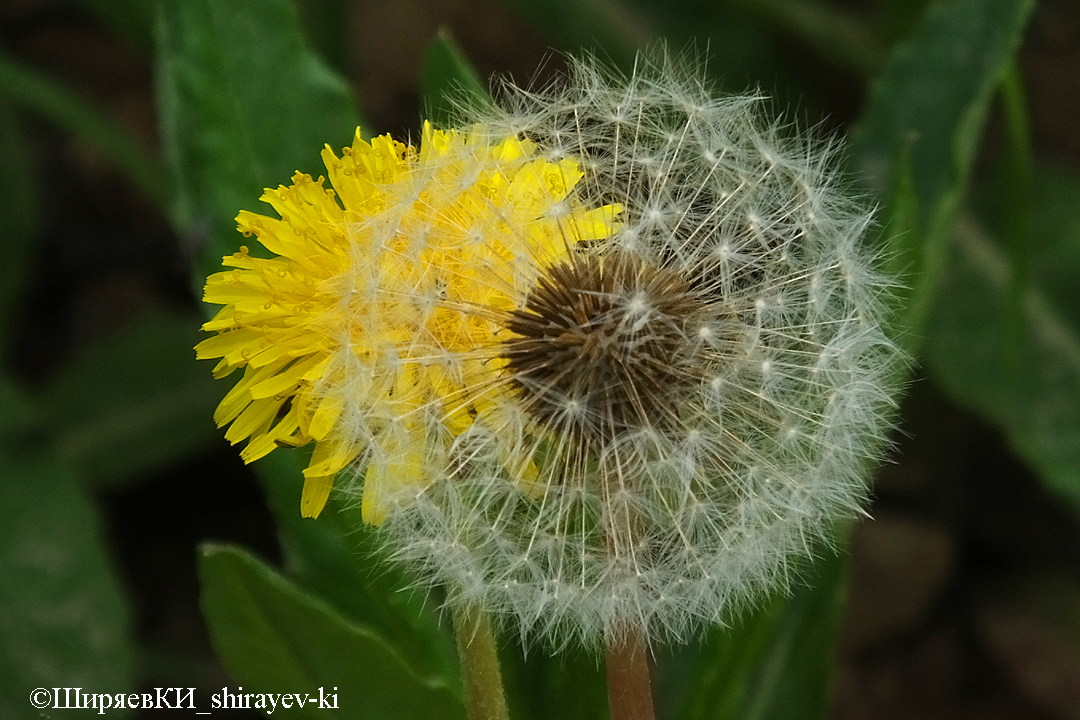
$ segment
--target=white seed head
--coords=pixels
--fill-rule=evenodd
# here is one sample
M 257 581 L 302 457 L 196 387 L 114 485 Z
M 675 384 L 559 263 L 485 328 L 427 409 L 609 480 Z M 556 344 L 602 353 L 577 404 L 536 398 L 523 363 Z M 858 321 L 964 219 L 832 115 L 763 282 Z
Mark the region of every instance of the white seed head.
M 473 603 L 520 633 L 559 646 L 576 640 L 593 645 L 634 626 L 652 641 L 684 640 L 788 583 L 793 559 L 825 539 L 837 520 L 858 514 L 866 496 L 865 473 L 882 449 L 902 355 L 883 330 L 892 278 L 882 275 L 864 236 L 872 214 L 844 191 L 837 175 L 837 143 L 816 140 L 766 116 L 766 102 L 759 94 L 715 95 L 692 63 L 680 64 L 661 52 L 641 57 L 631 77 L 621 76 L 591 59 L 573 60 L 566 82 L 537 92 L 507 86 L 497 107 L 468 118 L 493 145 L 508 136 L 528 140 L 550 164 L 572 158 L 584 174 L 569 197 L 548 212 L 556 220 L 573 207 L 621 206 L 615 233 L 603 239 L 575 243 L 556 261 L 542 248 L 513 260 L 521 287 L 499 289 L 521 301 L 514 307 L 460 309 L 497 323 L 496 340 L 461 357 L 482 358 L 491 377 L 468 398 L 474 422 L 460 433 L 430 432 L 432 450 L 417 462 L 429 476 L 393 503 L 382 528 L 394 556 L 412 566 L 423 584 L 446 586 L 450 604 Z M 388 411 L 375 450 L 366 451 L 360 462 L 387 470 L 410 462 L 392 456 L 388 434 L 415 422 L 444 428 L 447 403 L 416 407 L 405 419 Z M 503 228 L 484 228 L 474 242 L 496 244 L 498 232 L 515 232 L 511 217 Z M 372 409 L 366 406 L 355 428 L 370 428 Z M 478 398 L 491 398 L 499 410 L 480 413 Z M 433 308 L 445 302 L 437 293 L 425 299 Z M 432 358 L 464 378 L 447 358 Z

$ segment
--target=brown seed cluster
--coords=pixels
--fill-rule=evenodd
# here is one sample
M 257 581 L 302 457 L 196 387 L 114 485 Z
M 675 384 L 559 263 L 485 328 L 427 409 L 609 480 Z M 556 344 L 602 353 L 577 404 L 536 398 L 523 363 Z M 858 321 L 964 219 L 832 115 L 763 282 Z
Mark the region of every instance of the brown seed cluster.
M 677 417 L 679 392 L 697 378 L 700 361 L 695 356 L 705 305 L 680 273 L 645 261 L 626 250 L 602 254 L 587 251 L 546 271 L 521 308 L 511 313 L 505 327 L 517 336 L 503 342 L 500 354 L 508 361 L 507 369 L 529 412 L 545 427 L 569 433 L 580 440 L 602 442 L 625 430 L 660 425 Z

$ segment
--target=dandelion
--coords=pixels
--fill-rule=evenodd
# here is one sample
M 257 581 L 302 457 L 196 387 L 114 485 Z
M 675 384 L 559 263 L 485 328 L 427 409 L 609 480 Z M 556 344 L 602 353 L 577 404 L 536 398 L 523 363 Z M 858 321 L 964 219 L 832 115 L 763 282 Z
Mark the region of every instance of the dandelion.
M 249 441 L 240 456 L 249 463 L 279 447 L 317 443 L 305 476 L 301 512 L 315 518 L 324 507 L 336 473 L 349 466 L 366 467 L 362 516 L 370 523 L 380 524 L 389 508 L 385 497 L 404 487 L 424 486 L 447 472 L 454 440 L 480 416 L 491 425 L 508 412 L 507 401 L 489 388 L 502 362 L 491 353 L 504 316 L 518 305 L 545 266 L 569 254 L 578 244 L 610 235 L 617 210 L 609 205 L 589 212 L 569 194 L 582 175 L 575 161 L 549 162 L 538 155 L 535 144 L 509 135 L 492 144 L 482 130 L 442 132 L 425 123 L 420 151 L 384 136 L 367 143 L 358 135 L 339 159 L 328 146 L 322 153 L 334 191 L 304 174 L 262 196 L 282 219 L 241 212 L 237 218 L 240 232 L 256 238 L 275 258 L 257 258 L 245 246 L 222 262 L 233 269 L 209 277 L 203 300 L 224 306 L 202 329 L 219 333 L 196 346 L 198 358 L 221 358 L 213 374 L 222 378 L 243 366 L 245 374 L 221 402 L 214 417 L 232 443 Z M 530 459 L 506 444 L 504 459 L 520 479 L 535 471 Z
M 534 92 L 507 86 L 497 107 L 474 112 L 456 131 L 424 127 L 418 149 L 381 137 L 323 156 L 333 191 L 303 175 L 264 196 L 282 219 L 241 212 L 237 223 L 272 254 L 262 259 L 241 248 L 206 285 L 206 301 L 225 306 L 203 329 L 218 333 L 197 346 L 199 357 L 220 358 L 216 375 L 245 370 L 215 416 L 249 462 L 282 445 L 316 444 L 302 494 L 303 514 L 317 516 L 338 473 L 360 497 L 365 521 L 380 525 L 394 556 L 413 567 L 421 583 L 444 586 L 454 608 L 479 608 L 519 633 L 553 645 L 683 640 L 787 583 L 794 558 L 807 555 L 838 520 L 858 513 L 866 495 L 865 469 L 882 447 L 900 353 L 884 332 L 890 278 L 881 274 L 864 237 L 872 215 L 846 193 L 837 175 L 837 145 L 809 138 L 768 117 L 760 95 L 717 96 L 698 73 L 661 54 L 642 58 L 629 78 L 576 59 L 564 84 Z

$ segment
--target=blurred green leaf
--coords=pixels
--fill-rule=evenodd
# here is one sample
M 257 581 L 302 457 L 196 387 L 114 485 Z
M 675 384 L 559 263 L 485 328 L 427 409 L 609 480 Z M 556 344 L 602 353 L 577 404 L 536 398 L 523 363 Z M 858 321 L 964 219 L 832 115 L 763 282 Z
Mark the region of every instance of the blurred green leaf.
M 255 464 L 255 469 L 265 490 L 281 536 L 288 571 L 306 589 L 319 595 L 350 620 L 374 629 L 391 642 L 410 664 L 427 674 L 438 676 L 459 698 L 462 694 L 453 640 L 440 628 L 432 601 L 425 592 L 410 590 L 411 581 L 399 568 L 389 562 L 373 529 L 363 523 L 357 506 L 344 501 L 340 492 L 333 492 L 327 506 L 316 520 L 300 517 L 299 501 L 303 484 L 302 469 L 306 465 L 308 449 L 290 450 L 280 448 Z
M 327 67 L 306 45 L 294 4 L 289 0 L 162 0 L 156 26 L 158 106 L 167 161 L 175 186 L 174 220 L 179 231 L 200 247 L 197 265 L 202 276 L 220 267 L 221 256 L 235 252 L 242 239 L 233 222 L 239 210 L 266 211 L 258 200 L 264 187 L 288 184 L 297 169 L 320 176 L 320 151 L 327 142 L 336 149 L 351 142 L 360 118 L 346 81 Z
M 303 592 L 242 549 L 208 544 L 202 548 L 199 567 L 202 590 L 201 603 L 214 646 L 233 677 L 249 691 L 280 693 L 294 692 L 318 694 L 320 689 L 338 694 L 338 709 L 321 710 L 317 707 L 278 709 L 285 717 L 319 717 L 364 720 L 411 718 L 465 718 L 462 704 L 441 682 L 417 676 L 400 655 L 377 634 L 338 615 L 330 606 Z
M 36 174 L 28 152 L 28 144 L 17 116 L 10 104 L 0 100 L 0 166 L 9 180 L 0 196 L 0 234 L 4 255 L 4 268 L 0 275 L 0 352 L 4 351 L 9 329 L 8 323 L 23 282 L 38 223 L 39 200 Z
M 47 427 L 54 436 L 58 453 L 84 477 L 95 483 L 112 485 L 163 468 L 183 458 L 193 456 L 221 438 L 212 420 L 213 410 L 227 388 L 212 379 L 210 363 L 196 363 L 193 348 L 199 339 L 197 315 L 154 315 L 136 321 L 117 336 L 103 339 L 72 360 L 48 386 L 40 399 Z
M 1029 252 L 1030 276 L 1021 296 L 1022 321 L 1017 350 L 1009 347 L 1014 338 L 1009 329 L 1008 304 L 1012 274 L 1007 249 L 982 225 L 970 218 L 959 224 L 947 271 L 948 280 L 929 320 L 926 359 L 933 378 L 954 398 L 975 410 L 1002 430 L 1016 453 L 1041 474 L 1048 486 L 1080 508 L 1080 306 L 1076 278 L 1080 276 L 1080 182 L 1074 177 L 1045 172 L 1035 175 L 1032 197 L 1032 244 Z
M 82 5 L 97 18 L 101 23 L 136 47 L 148 52 L 152 51 L 153 41 L 152 27 L 153 23 L 154 3 L 147 0 L 79 0 Z
M 683 692 L 675 694 L 677 711 L 671 716 L 686 720 L 815 720 L 826 718 L 831 688 L 835 643 L 846 599 L 848 568 L 848 556 L 828 551 L 828 555 L 813 564 L 812 569 L 790 596 L 779 596 L 763 608 L 738 620 L 729 628 L 716 628 L 708 636 L 688 667 L 673 666 L 680 672 L 668 682 L 680 684 Z
M 0 99 L 6 99 L 15 105 L 37 114 L 92 145 L 120 170 L 134 186 L 159 207 L 166 205 L 166 179 L 156 160 L 133 140 L 130 133 L 102 114 L 96 109 L 49 78 L 0 52 Z
M 918 235 L 919 208 L 913 180 L 910 162 L 910 147 L 902 147 L 898 151 L 891 170 L 893 175 L 887 192 L 890 201 L 883 219 L 883 228 L 882 235 L 886 246 L 898 250 L 886 259 L 890 270 L 899 277 L 909 271 L 910 255 L 915 252 L 915 248 L 907 244 Z
M 885 199 L 887 216 L 899 198 L 886 194 L 887 186 L 897 176 L 893 166 L 901 156 L 908 159 L 918 215 L 914 231 L 893 237 L 889 249 L 908 267 L 908 291 L 902 292 L 907 322 L 914 338 L 922 337 L 932 301 L 942 279 L 952 225 L 964 194 L 990 100 L 1018 46 L 1034 0 L 956 0 L 931 7 L 912 37 L 896 49 L 883 73 L 874 83 L 855 141 L 854 155 L 861 175 L 874 184 Z
M 453 38 L 448 29 L 442 27 L 429 45 L 424 55 L 420 80 L 421 95 L 425 106 L 425 117 L 439 127 L 453 126 L 457 108 L 462 104 L 475 107 L 482 107 L 490 102 L 490 97 L 482 80 Z
M 0 717 L 13 720 L 40 720 L 43 713 L 30 705 L 30 694 L 35 688 L 82 687 L 85 691 L 118 693 L 133 691 L 128 608 L 103 548 L 96 511 L 73 476 L 56 459 L 18 454 L 6 443 L 0 446 L 0 682 Z
M 1044 294 L 1064 323 L 1073 328 L 1080 328 L 1080 293 L 1077 279 L 1080 275 L 1080 177 L 1074 172 L 1037 168 L 1032 175 L 1029 258 L 1028 263 L 1032 282 L 1037 282 L 1039 291 Z M 988 203 L 999 208 L 1001 204 L 992 198 L 984 198 Z
M 884 0 L 879 4 L 877 28 L 877 35 L 887 47 L 903 39 L 913 31 L 926 9 L 933 0 Z

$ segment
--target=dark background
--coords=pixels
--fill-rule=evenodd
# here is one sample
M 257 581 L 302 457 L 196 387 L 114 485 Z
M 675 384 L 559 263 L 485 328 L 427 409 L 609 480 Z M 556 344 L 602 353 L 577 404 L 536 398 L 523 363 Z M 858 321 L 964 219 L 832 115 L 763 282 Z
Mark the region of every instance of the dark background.
M 1075 510 L 1048 494 L 994 431 L 947 399 L 919 372 L 903 404 L 893 460 L 877 472 L 871 515 L 856 531 L 850 600 L 838 655 L 833 716 L 837 718 L 1080 718 L 1080 643 L 1056 629 L 1062 611 L 1080 628 L 1080 609 L 1068 604 L 1080 575 L 1080 527 Z M 187 249 L 163 217 L 92 147 L 29 115 L 25 123 L 43 195 L 39 238 L 3 364 L 27 388 L 43 387 L 79 351 L 153 311 L 186 313 L 199 322 Z M 95 492 L 118 574 L 133 603 L 140 675 L 146 687 L 192 684 L 207 690 L 231 683 L 213 655 L 198 607 L 194 549 L 202 540 L 234 540 L 273 562 L 281 557 L 273 524 L 257 484 L 234 450 L 222 440 L 162 471 Z M 439 28 L 448 26 L 483 76 L 508 72 L 521 82 L 548 77 L 562 64 L 546 36 L 506 4 L 488 0 L 373 0 L 346 3 L 347 21 L 329 59 L 347 73 L 376 132 L 415 133 L 421 117 L 417 85 L 423 51 Z M 0 6 L 0 47 L 92 101 L 148 147 L 157 149 L 151 47 L 115 35 L 83 4 L 53 0 L 5 0 Z M 1080 171 L 1080 3 L 1046 0 L 1033 15 L 1021 54 L 1037 160 Z M 785 97 L 802 87 L 796 102 L 810 122 L 846 129 L 862 107 L 864 87 L 853 71 L 831 63 L 794 36 L 774 27 L 768 30 L 788 75 L 776 81 L 758 76 L 756 68 L 724 68 L 721 73 L 731 86 L 759 83 Z M 1002 130 L 996 113 L 991 119 L 978 172 L 990 172 Z M 659 31 L 633 15 L 619 18 L 629 38 L 645 41 Z M 308 19 L 316 29 L 324 3 L 308 3 Z M 841 9 L 870 13 L 858 3 L 838 3 Z M 21 181 L 4 174 L 3 185 Z

